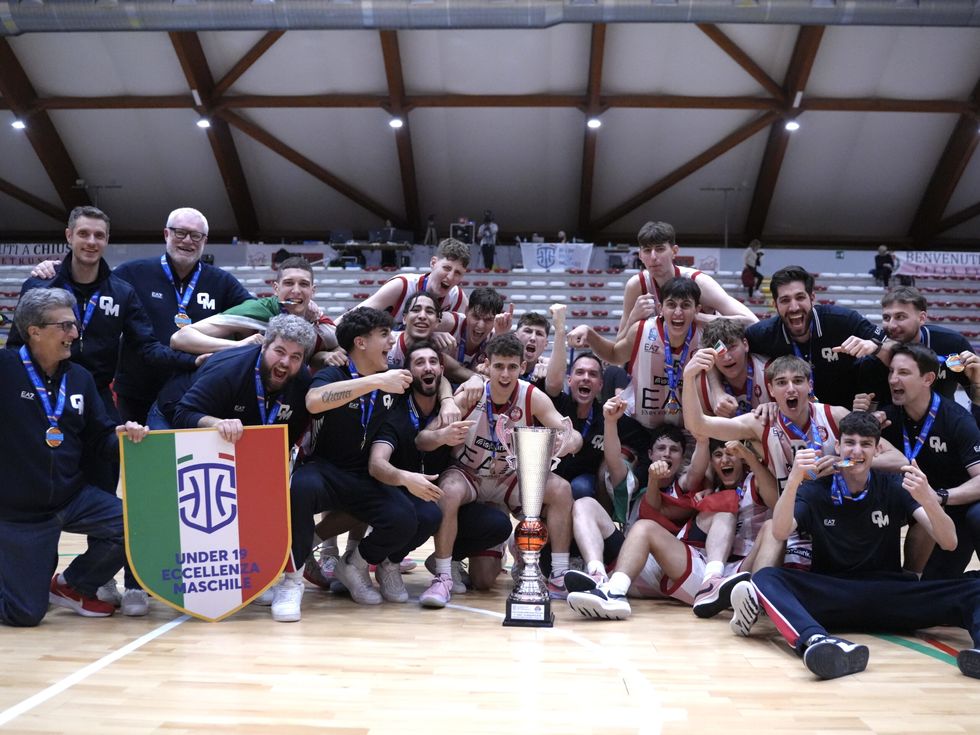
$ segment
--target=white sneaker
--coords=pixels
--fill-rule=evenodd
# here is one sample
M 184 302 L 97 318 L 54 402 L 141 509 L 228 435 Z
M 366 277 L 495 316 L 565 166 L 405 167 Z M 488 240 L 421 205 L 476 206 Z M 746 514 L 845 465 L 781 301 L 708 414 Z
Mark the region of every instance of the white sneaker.
M 466 581 L 468 576 L 463 567 L 463 562 L 454 560 L 451 562 L 452 594 L 458 595 L 465 594 L 467 590 Z M 433 576 L 437 576 L 434 553 L 425 560 L 424 566 Z
M 749 636 L 752 628 L 757 621 L 761 612 L 761 608 L 755 588 L 750 581 L 741 581 L 731 590 L 730 601 L 734 613 L 730 623 L 730 628 L 734 634 L 745 637 Z
M 355 549 L 351 554 L 340 558 L 335 568 L 335 575 L 346 588 L 355 602 L 369 605 L 382 604 L 383 598 L 379 591 L 373 587 L 368 570 L 368 565 Z
M 148 596 L 144 590 L 138 589 L 126 589 L 122 595 L 121 604 L 121 612 L 127 616 L 138 617 L 147 615 L 149 611 Z
M 274 592 L 271 608 L 272 619 L 279 622 L 295 622 L 301 620 L 301 605 L 305 587 L 304 583 L 294 581 L 287 578 L 283 580 L 273 588 Z
M 250 603 L 259 606 L 267 607 L 272 605 L 274 597 L 276 586 L 281 583 L 282 578 L 281 576 L 278 583 L 268 588 Z
M 408 601 L 409 596 L 401 576 L 400 564 L 392 562 L 387 559 L 376 566 L 375 577 L 378 583 L 382 597 L 389 602 L 403 603 Z
M 98 588 L 96 595 L 98 600 L 111 604 L 118 608 L 122 603 L 122 596 L 119 590 L 115 579 L 112 578 Z

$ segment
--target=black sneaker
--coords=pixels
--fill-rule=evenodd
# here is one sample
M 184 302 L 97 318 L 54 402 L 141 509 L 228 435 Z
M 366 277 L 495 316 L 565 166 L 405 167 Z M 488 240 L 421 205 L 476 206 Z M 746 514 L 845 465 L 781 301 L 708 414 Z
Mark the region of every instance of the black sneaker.
M 748 572 L 739 572 L 728 577 L 712 576 L 704 581 L 702 587 L 698 592 L 693 603 L 693 610 L 695 615 L 700 618 L 709 618 L 730 607 L 731 590 L 740 582 L 747 582 L 752 575 Z
M 594 589 L 598 586 L 600 579 L 583 571 L 568 569 L 565 574 L 564 581 L 565 587 L 568 592 L 585 592 Z
M 849 642 L 845 640 L 828 636 L 821 638 L 807 647 L 803 654 L 803 660 L 806 667 L 820 679 L 832 679 L 860 672 L 866 669 L 869 657 L 869 650 L 866 646 Z
M 631 608 L 625 595 L 617 595 L 609 593 L 599 587 L 583 592 L 574 592 L 569 594 L 567 600 L 570 607 L 583 616 L 596 619 L 623 620 L 630 616 Z
M 961 650 L 957 657 L 957 663 L 960 670 L 964 675 L 974 678 L 980 678 L 980 649 L 972 648 L 974 649 L 965 649 Z

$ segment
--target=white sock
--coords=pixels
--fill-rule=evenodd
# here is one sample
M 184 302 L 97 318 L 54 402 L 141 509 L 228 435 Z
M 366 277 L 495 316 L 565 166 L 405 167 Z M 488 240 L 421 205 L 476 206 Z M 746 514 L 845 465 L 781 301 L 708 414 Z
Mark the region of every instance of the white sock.
M 353 548 L 348 550 L 345 555 L 345 562 L 359 569 L 367 569 L 368 563 L 361 555 L 356 544 Z
M 339 556 L 339 550 L 337 537 L 334 536 L 322 541 L 321 553 L 322 555 Z
M 58 583 L 62 585 L 67 585 L 65 578 L 63 573 L 59 573 L 58 576 Z
M 345 548 L 345 556 L 351 553 L 351 551 L 356 549 L 361 539 L 354 538 L 349 534 L 348 535 Z
M 452 557 L 441 558 L 437 557 L 435 559 L 435 569 L 437 575 L 446 575 L 451 576 L 452 570 L 451 566 L 452 562 Z
M 724 569 L 724 563 L 720 561 L 710 561 L 706 564 L 704 578 L 706 579 L 712 576 L 722 576 Z
M 551 575 L 556 576 L 561 574 L 568 570 L 570 553 L 566 552 L 559 553 L 557 552 L 552 552 L 552 570 Z
M 284 582 L 290 586 L 303 584 L 303 571 L 301 570 L 290 572 L 284 572 Z
M 626 595 L 631 584 L 631 578 L 622 572 L 614 572 L 610 578 L 606 586 L 609 593 L 616 595 Z
M 602 561 L 596 560 L 587 562 L 587 572 L 591 575 L 596 574 L 605 577 L 607 576 L 607 571 Z

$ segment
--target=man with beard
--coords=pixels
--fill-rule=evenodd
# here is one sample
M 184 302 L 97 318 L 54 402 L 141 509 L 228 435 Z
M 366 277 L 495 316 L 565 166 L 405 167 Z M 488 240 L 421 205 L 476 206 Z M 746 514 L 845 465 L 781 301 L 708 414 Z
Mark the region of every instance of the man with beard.
M 814 277 L 800 266 L 790 266 L 776 271 L 771 278 L 770 288 L 777 315 L 752 325 L 745 330 L 751 352 L 773 358 L 785 355 L 795 355 L 805 360 L 812 366 L 813 378 L 812 393 L 824 404 L 850 407 L 856 394 L 860 391 L 856 380 L 854 366 L 857 359 L 876 354 L 881 350 L 884 333 L 856 311 L 834 305 L 814 304 Z
M 450 450 L 464 440 L 473 421 L 456 421 L 446 424 L 439 417 L 439 386 L 443 376 L 442 356 L 428 340 L 418 340 L 411 344 L 406 355 L 406 365 L 412 376 L 411 391 L 396 400 L 374 437 L 368 467 L 370 475 L 383 484 L 400 487 L 414 506 L 420 522 L 415 536 L 402 550 L 403 556 L 421 545 L 438 528 L 442 515 L 437 502 L 443 493 L 435 483 L 450 458 Z M 489 589 L 499 569 L 484 570 L 495 554 L 482 557 L 483 552 L 505 542 L 512 530 L 508 514 L 486 504 L 473 502 L 464 505 L 458 509 L 459 530 L 452 554 L 453 593 L 465 593 L 459 565 L 465 557 L 472 557 L 470 572 L 472 583 L 479 589 Z M 390 601 L 403 602 L 409 598 L 403 585 L 388 591 Z M 418 435 L 425 430 L 429 439 L 417 442 Z M 435 448 L 422 452 L 418 443 Z

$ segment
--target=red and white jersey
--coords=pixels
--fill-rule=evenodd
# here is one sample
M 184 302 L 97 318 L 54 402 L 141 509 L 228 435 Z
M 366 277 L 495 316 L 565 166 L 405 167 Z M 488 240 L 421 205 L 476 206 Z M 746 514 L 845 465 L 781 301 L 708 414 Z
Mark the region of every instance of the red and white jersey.
M 751 367 L 752 396 L 747 395 L 749 378 L 744 385 L 736 387 L 729 386 L 734 397 L 739 403 L 739 415 L 749 412 L 764 403 L 772 402 L 765 380 L 765 367 L 767 363 L 765 358 L 752 354 L 748 354 Z M 702 372 L 700 377 L 699 386 L 699 396 L 706 415 L 715 415 L 712 408 L 719 397 L 711 388 L 707 373 Z M 725 378 L 719 371 L 718 376 L 723 386 L 727 384 Z
M 388 369 L 400 369 L 405 367 L 405 362 L 408 346 L 405 331 L 394 332 L 395 341 L 387 356 Z
M 771 518 L 772 513 L 771 509 L 767 507 L 759 494 L 757 482 L 754 473 L 749 473 L 743 481 L 741 488 L 742 493 L 736 519 L 736 530 L 731 553 L 735 556 L 744 557 L 750 553 L 757 537 L 765 521 Z
M 468 433 L 464 442 L 452 450 L 453 466 L 460 468 L 467 474 L 475 478 L 498 477 L 510 472 L 506 460 L 507 449 L 495 436 L 495 432 L 491 427 L 487 404 L 488 398 L 485 391 L 480 399 L 463 418 L 476 420 Z M 531 384 L 519 379 L 506 405 L 492 405 L 492 418 L 494 426 L 499 415 L 506 412 L 513 427 L 534 426 L 531 395 L 535 389 Z
M 799 438 L 793 430 L 787 427 L 781 414 L 776 421 L 765 425 L 762 436 L 763 460 L 777 480 L 779 493 L 782 493 L 791 470 L 796 451 L 807 448 L 807 442 Z M 831 406 L 820 403 L 810 403 L 810 419 L 805 427 L 799 427 L 808 438 L 812 435 L 811 427 L 815 424 L 824 455 L 835 453 L 835 443 L 839 438 L 839 430 L 832 414 Z
M 661 310 L 661 301 L 660 290 L 653 277 L 649 271 L 645 269 L 638 272 L 640 289 L 642 295 L 653 295 L 655 302 L 656 314 L 659 314 Z M 698 277 L 705 275 L 700 271 L 689 267 L 685 267 L 674 265 L 674 277 L 687 277 L 697 282 Z
M 622 396 L 629 406 L 627 413 L 649 430 L 666 423 L 682 425 L 682 414 L 679 408 L 683 386 L 683 367 L 697 349 L 700 342 L 701 327 L 695 324 L 685 362 L 681 362 L 683 348 L 671 350 L 678 379 L 677 392 L 678 409 L 674 414 L 667 411 L 669 392 L 665 355 L 666 334 L 662 317 L 651 317 L 640 324 L 634 341 L 628 369 L 632 377 L 630 385 L 623 391 Z
M 397 323 L 401 323 L 403 306 L 407 300 L 417 293 L 425 291 L 429 274 L 420 276 L 412 275 L 396 275 L 386 283 L 395 282 L 400 284 L 401 290 L 399 295 L 389 312 Z M 442 311 L 461 311 L 465 302 L 464 294 L 460 286 L 453 286 L 443 298 L 441 302 Z

